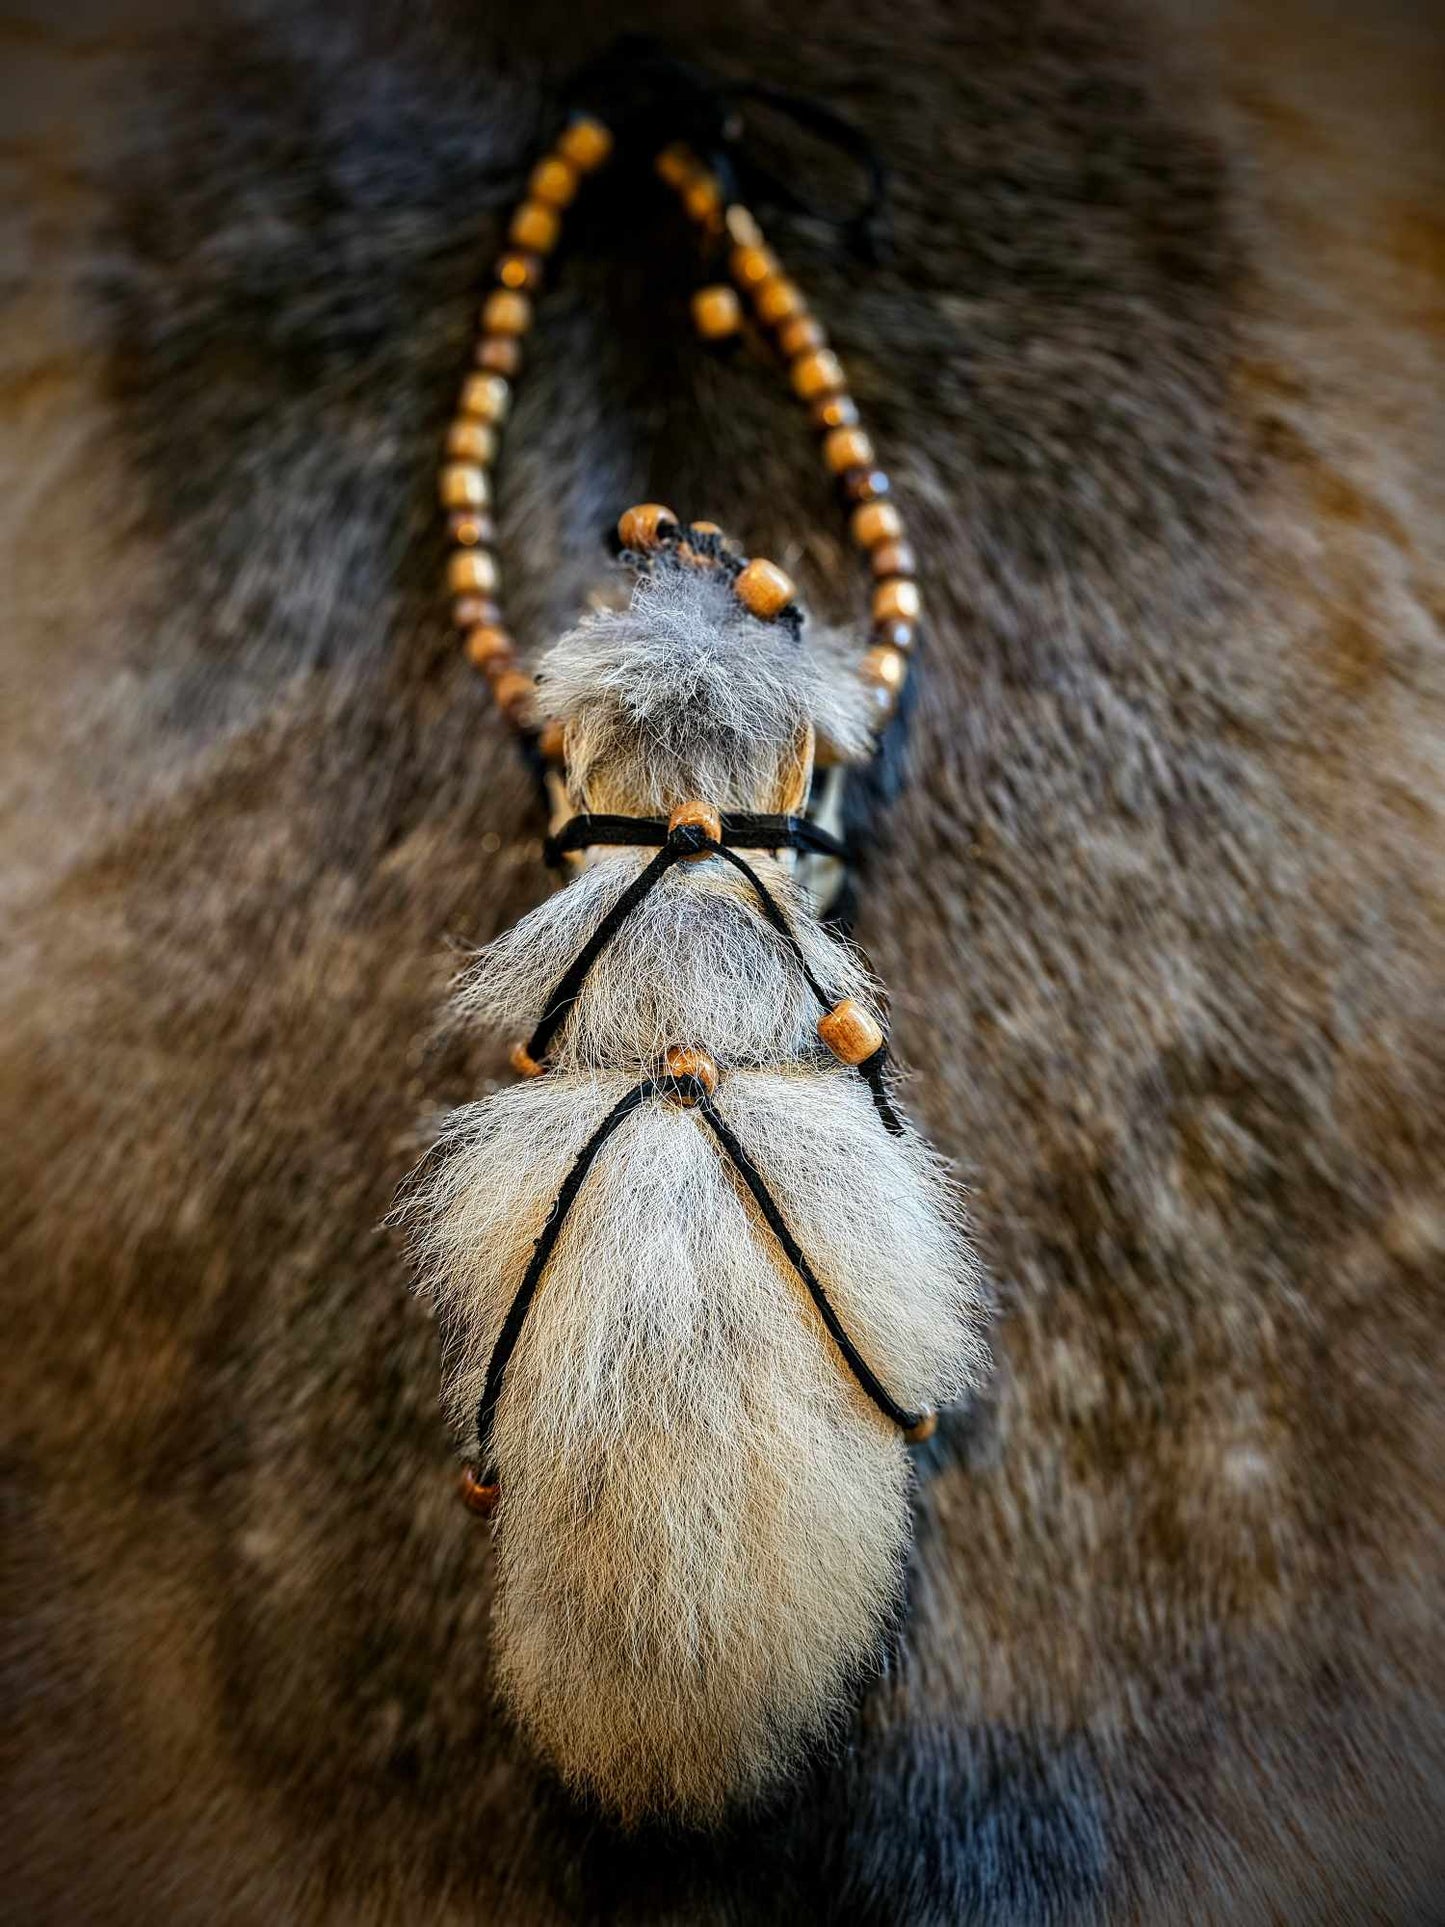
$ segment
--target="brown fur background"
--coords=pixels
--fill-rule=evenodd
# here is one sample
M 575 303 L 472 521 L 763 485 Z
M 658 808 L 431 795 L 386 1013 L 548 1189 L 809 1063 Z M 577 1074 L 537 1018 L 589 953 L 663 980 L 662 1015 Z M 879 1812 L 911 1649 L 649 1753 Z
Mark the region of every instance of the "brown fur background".
M 1112 0 L 578 9 L 367 5 L 213 9 L 203 24 L 96 0 L 3 29 L 7 250 L 0 397 L 4 556 L 4 1142 L 7 1917 L 26 1922 L 1427 1922 L 1442 1912 L 1441 1285 L 1445 1268 L 1441 337 L 1445 306 L 1440 40 L 1424 7 L 1122 10 Z M 665 31 L 723 67 L 809 88 L 864 123 L 896 169 L 897 261 L 865 274 L 805 220 L 777 234 L 845 357 L 918 535 L 933 614 L 909 783 L 865 886 L 860 935 L 890 985 L 915 1108 L 968 1175 L 1003 1308 L 993 1400 L 932 1448 L 907 1636 L 841 1752 L 769 1812 L 716 1837 L 624 1839 L 545 1784 L 489 1699 L 486 1542 L 453 1500 L 431 1325 L 380 1222 L 436 1111 L 504 1073 L 432 1032 L 458 938 L 487 939 L 538 897 L 540 816 L 515 754 L 444 629 L 433 467 L 483 272 L 551 79 L 626 23 Z M 543 316 L 502 471 L 503 547 L 519 631 L 535 647 L 573 619 L 618 506 L 652 493 L 796 567 L 815 606 L 840 616 L 856 586 L 807 435 L 768 368 L 704 364 L 680 324 L 686 283 L 659 205 L 593 215 Z

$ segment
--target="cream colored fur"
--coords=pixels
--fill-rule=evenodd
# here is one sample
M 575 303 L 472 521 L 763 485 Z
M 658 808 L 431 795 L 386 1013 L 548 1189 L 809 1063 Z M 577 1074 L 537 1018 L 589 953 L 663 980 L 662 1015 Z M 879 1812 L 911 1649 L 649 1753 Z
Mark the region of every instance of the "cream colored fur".
M 698 1113 L 659 1097 L 628 1119 L 601 1152 L 567 1220 L 512 1360 L 492 1442 L 501 1483 L 494 1624 L 501 1686 L 516 1717 L 561 1774 L 630 1820 L 659 1811 L 705 1820 L 770 1785 L 840 1717 L 896 1611 L 909 1530 L 908 1446 L 855 1383 L 799 1280 Z M 467 1450 L 492 1348 L 554 1198 L 582 1146 L 614 1103 L 671 1043 L 705 1046 L 723 1067 L 716 1104 L 751 1155 L 859 1349 L 900 1404 L 926 1406 L 965 1395 L 984 1371 L 981 1285 L 946 1173 L 918 1136 L 886 1133 L 864 1083 L 818 1045 L 814 998 L 735 871 L 716 858 L 675 866 L 598 963 L 555 1049 L 549 1074 L 457 1111 L 407 1206 L 443 1333 L 447 1406 Z M 800 646 L 742 618 L 720 584 L 667 573 L 640 594 L 629 621 L 588 625 L 559 647 L 570 743 L 590 744 L 587 792 L 641 813 L 699 793 L 723 807 L 776 808 L 815 708 L 844 715 L 848 697 L 823 698 L 818 666 Z M 648 853 L 604 856 L 483 954 L 459 990 L 460 1014 L 525 1037 L 554 982 Z M 702 700 L 685 650 L 673 653 L 674 703 L 692 702 L 686 722 L 665 722 L 666 651 L 648 628 L 675 592 L 691 637 L 700 606 L 713 609 L 710 650 L 731 672 Z M 820 980 L 840 994 L 871 995 L 862 963 L 816 924 L 775 863 L 759 858 Z M 667 784 L 638 795 L 627 775 L 662 728 L 671 729 Z M 597 688 L 587 693 L 586 639 L 600 635 Z

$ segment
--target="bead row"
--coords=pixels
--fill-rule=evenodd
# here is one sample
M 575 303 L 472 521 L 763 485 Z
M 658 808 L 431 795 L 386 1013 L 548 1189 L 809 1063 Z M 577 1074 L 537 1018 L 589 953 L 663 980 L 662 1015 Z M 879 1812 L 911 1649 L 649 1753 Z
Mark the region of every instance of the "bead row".
M 614 146 L 609 130 L 592 116 L 578 115 L 566 126 L 553 147 L 532 169 L 525 197 L 511 216 L 507 246 L 496 263 L 495 286 L 482 304 L 473 370 L 463 383 L 457 411 L 448 429 L 439 489 L 452 546 L 446 569 L 453 614 L 471 664 L 485 674 L 500 708 L 515 726 L 525 718 L 535 690 L 533 678 L 520 667 L 514 640 L 503 624 L 492 505 L 492 475 L 501 427 L 507 415 L 546 262 L 560 238 L 562 217 L 587 177 L 605 164 Z M 543 753 L 560 754 L 557 732 L 544 732 Z
M 859 670 L 874 699 L 880 728 L 894 712 L 906 679 L 921 608 L 915 561 L 886 473 L 878 467 L 839 359 L 796 284 L 786 276 L 748 208 L 726 201 L 719 179 L 682 145 L 660 152 L 656 172 L 677 193 L 710 258 L 725 254 L 730 281 L 706 285 L 693 297 L 693 320 L 702 339 L 716 344 L 739 337 L 744 327 L 743 299 L 788 366 L 791 384 L 822 437 L 823 456 L 851 511 L 848 528 L 873 577 L 871 639 Z M 516 727 L 524 724 L 536 690 L 502 618 L 491 488 L 500 432 L 508 412 L 546 262 L 560 238 L 562 218 L 587 176 L 604 166 L 614 148 L 612 134 L 597 118 L 579 114 L 531 172 L 525 197 L 514 211 L 492 289 L 483 303 L 473 362 L 447 435 L 439 488 L 452 546 L 446 569 L 453 614 L 471 664 L 485 674 L 501 710 Z M 791 580 L 775 565 L 760 558 L 733 570 L 738 595 L 756 616 L 799 620 Z M 550 760 L 561 759 L 560 731 L 544 730 L 540 746 Z M 656 504 L 630 510 L 632 518 L 653 509 L 677 530 L 676 518 Z M 631 541 L 623 531 L 623 545 L 644 552 L 659 541 Z M 690 533 L 716 532 L 709 524 L 692 524 Z
M 890 477 L 876 464 L 874 449 L 849 390 L 843 365 L 797 284 L 785 274 L 750 210 L 738 203 L 726 204 L 719 180 L 683 145 L 666 148 L 656 160 L 656 172 L 676 192 L 708 255 L 724 248 L 731 282 L 706 285 L 693 296 L 693 321 L 701 338 L 714 343 L 737 337 L 743 329 L 742 296 L 786 363 L 793 392 L 808 408 L 810 421 L 822 437 L 823 458 L 850 508 L 849 534 L 866 559 L 872 578 L 872 637 L 860 671 L 874 693 L 881 721 L 893 713 L 905 682 L 921 609 L 915 554 L 891 495 Z
M 792 579 L 778 565 L 764 558 L 745 558 L 728 548 L 718 525 L 708 522 L 682 524 L 670 508 L 658 503 L 642 503 L 627 509 L 618 521 L 617 532 L 622 548 L 642 560 L 644 566 L 657 554 L 670 553 L 687 564 L 722 568 L 729 578 L 733 592 L 750 614 L 763 621 L 783 621 L 798 630 L 803 620 Z

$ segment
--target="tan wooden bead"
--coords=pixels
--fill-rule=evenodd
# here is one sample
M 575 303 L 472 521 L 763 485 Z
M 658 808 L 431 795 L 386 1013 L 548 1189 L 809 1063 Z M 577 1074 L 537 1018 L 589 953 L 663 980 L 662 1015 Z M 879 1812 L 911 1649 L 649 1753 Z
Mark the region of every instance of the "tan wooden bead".
M 842 427 L 828 432 L 823 445 L 825 461 L 833 473 L 841 475 L 852 468 L 865 467 L 873 461 L 874 453 L 870 439 L 862 429 L 857 427 Z
M 754 291 L 779 273 L 779 263 L 769 249 L 762 245 L 750 245 L 737 248 L 731 253 L 729 264 L 734 280 L 750 291 Z
M 694 222 L 714 230 L 721 226 L 723 204 L 721 190 L 715 177 L 708 173 L 699 173 L 682 189 L 682 202 L 686 213 Z
M 526 294 L 516 290 L 502 288 L 492 292 L 484 303 L 481 315 L 481 326 L 486 333 L 513 336 L 525 333 L 531 324 L 533 315 L 532 303 Z
M 725 226 L 734 249 L 751 248 L 761 249 L 764 245 L 764 238 L 761 228 L 749 209 L 741 203 L 733 203 L 725 210 Z
M 932 1437 L 938 1428 L 938 1412 L 930 1410 L 923 1413 L 916 1424 L 906 1431 L 905 1436 L 910 1443 L 923 1443 Z
M 495 539 L 495 525 L 491 516 L 483 512 L 467 510 L 450 512 L 447 519 L 448 532 L 453 542 L 463 547 L 491 547 Z
M 498 587 L 499 575 L 495 555 L 485 548 L 454 550 L 448 561 L 447 579 L 450 592 L 456 597 L 470 594 L 493 595 Z
M 796 394 L 805 401 L 820 399 L 825 395 L 842 392 L 845 386 L 844 370 L 836 355 L 826 349 L 820 349 L 802 356 L 793 363 L 791 371 L 792 384 Z
M 678 1079 L 693 1078 L 703 1086 L 710 1096 L 716 1089 L 719 1077 L 717 1064 L 710 1054 L 701 1048 L 673 1046 L 665 1053 L 664 1066 L 669 1076 Z M 684 1098 L 685 1103 L 694 1103 L 696 1099 Z
M 540 733 L 538 739 L 538 749 L 545 761 L 554 765 L 561 765 L 565 762 L 566 752 L 566 733 L 563 725 L 555 720 L 547 723 Z
M 875 644 L 866 651 L 860 669 L 865 681 L 886 688 L 896 695 L 907 677 L 907 659 L 903 653 L 892 647 Z
M 736 292 L 730 285 L 714 285 L 699 290 L 692 298 L 692 315 L 699 335 L 705 340 L 720 341 L 736 335 L 742 326 L 741 306 Z
M 669 831 L 688 826 L 699 828 L 713 845 L 720 844 L 722 835 L 721 816 L 714 806 L 700 799 L 691 799 L 677 806 L 669 817 Z M 698 861 L 712 853 L 705 849 L 683 859 L 687 861 Z
M 883 1031 L 871 1013 L 857 1000 L 850 998 L 840 1002 L 818 1020 L 817 1029 L 820 1038 L 835 1057 L 845 1064 L 856 1066 L 874 1055 L 884 1042 Z
M 461 1473 L 458 1484 L 458 1493 L 463 1503 L 469 1511 L 480 1517 L 489 1518 L 494 1514 L 500 1501 L 501 1488 L 499 1483 L 485 1483 L 475 1467 L 467 1466 Z
M 519 248 L 544 256 L 550 253 L 560 234 L 560 218 L 554 209 L 539 201 L 528 200 L 521 203 L 514 214 L 508 230 L 511 241 Z
M 871 552 L 869 559 L 873 574 L 880 579 L 895 577 L 911 577 L 916 573 L 917 561 L 913 548 L 905 541 L 899 540 L 882 543 Z
M 515 648 L 509 632 L 498 624 L 490 623 L 471 629 L 466 637 L 464 647 L 469 662 L 478 669 L 486 671 L 499 664 L 511 667 L 515 659 Z
M 489 424 L 468 419 L 458 419 L 449 425 L 446 444 L 447 453 L 458 460 L 487 467 L 495 460 L 497 440 L 495 429 Z
M 779 332 L 778 345 L 781 353 L 789 360 L 826 348 L 826 338 L 823 328 L 813 316 L 804 314 L 784 323 Z
M 671 509 L 659 503 L 636 504 L 623 513 L 618 522 L 618 534 L 624 548 L 640 551 L 650 550 L 658 546 L 663 537 L 678 528 L 677 518 Z
M 612 152 L 613 136 L 605 124 L 592 115 L 578 114 L 565 128 L 555 144 L 557 153 L 583 174 L 592 172 L 604 164 Z
M 795 598 L 795 586 L 790 577 L 774 563 L 763 558 L 754 558 L 740 572 L 734 581 L 734 591 L 750 613 L 763 620 L 772 620 Z
M 490 487 L 488 473 L 480 465 L 469 463 L 449 463 L 441 469 L 439 479 L 439 492 L 442 505 L 449 509 L 483 508 L 490 505 Z
M 850 531 L 856 544 L 866 551 L 872 551 L 877 545 L 897 542 L 903 536 L 903 522 L 898 510 L 890 502 L 874 501 L 862 504 L 854 512 L 850 520 Z
M 494 699 L 509 720 L 517 720 L 519 714 L 529 706 L 535 692 L 535 685 L 531 676 L 524 671 L 511 668 L 488 672 Z
M 469 418 L 493 425 L 500 423 L 505 418 L 510 402 L 510 385 L 506 379 L 493 373 L 478 373 L 468 377 L 463 384 L 460 405 L 461 413 Z
M 577 168 L 562 154 L 554 154 L 546 157 L 537 164 L 529 178 L 527 191 L 529 198 L 559 210 L 568 207 L 578 191 L 580 180 Z
M 504 287 L 523 292 L 535 292 L 540 285 L 543 277 L 544 265 L 539 256 L 525 252 L 507 252 L 500 257 L 497 266 L 497 278 Z
M 524 1044 L 519 1042 L 513 1046 L 510 1055 L 511 1067 L 517 1075 L 533 1079 L 543 1074 L 545 1067 L 530 1056 Z
M 810 420 L 816 429 L 827 431 L 838 428 L 856 426 L 860 418 L 856 402 L 846 394 L 823 397 L 810 406 Z
M 872 601 L 873 621 L 881 623 L 897 620 L 916 621 L 921 613 L 921 598 L 917 583 L 907 578 L 897 577 L 877 584 Z
M 521 345 L 518 337 L 507 335 L 488 335 L 478 342 L 474 354 L 475 363 L 484 370 L 509 378 L 513 377 L 520 371 L 522 359 Z
M 654 161 L 654 171 L 665 184 L 681 193 L 698 174 L 699 164 L 693 151 L 683 143 L 671 143 L 658 153 Z
M 762 282 L 755 290 L 755 305 L 760 319 L 769 326 L 776 326 L 806 312 L 806 304 L 800 289 L 782 274 L 775 274 Z

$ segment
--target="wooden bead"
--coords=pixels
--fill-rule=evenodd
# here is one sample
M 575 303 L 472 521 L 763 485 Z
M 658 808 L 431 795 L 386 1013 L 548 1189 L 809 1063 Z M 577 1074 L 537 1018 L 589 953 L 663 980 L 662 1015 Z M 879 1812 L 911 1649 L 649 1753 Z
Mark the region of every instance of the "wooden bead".
M 490 487 L 487 472 L 480 465 L 467 463 L 452 463 L 444 466 L 440 472 L 439 490 L 442 506 L 452 509 L 482 508 L 490 505 Z
M 779 263 L 770 250 L 761 244 L 737 247 L 730 256 L 729 267 L 735 281 L 750 291 L 757 289 L 779 273 Z
M 873 645 L 865 654 L 859 670 L 865 681 L 886 688 L 896 695 L 907 677 L 907 660 L 903 653 L 885 645 Z
M 468 377 L 463 384 L 460 405 L 461 413 L 468 418 L 495 426 L 504 419 L 510 403 L 510 385 L 506 379 L 493 373 L 478 373 Z
M 500 607 L 494 597 L 468 594 L 458 598 L 452 603 L 452 619 L 455 626 L 464 633 L 475 627 L 497 624 L 501 617 Z
M 465 649 L 468 660 L 476 668 L 487 671 L 498 665 L 512 666 L 515 659 L 515 648 L 509 632 L 494 622 L 471 629 L 465 639 Z
M 914 550 L 906 541 L 899 540 L 882 543 L 871 552 L 869 559 L 873 574 L 880 579 L 892 577 L 911 577 L 916 573 L 917 562 Z
M 483 305 L 481 323 L 483 330 L 492 334 L 514 336 L 526 332 L 532 321 L 532 304 L 527 294 L 502 287 L 490 294 Z
M 495 541 L 495 527 L 492 517 L 485 513 L 474 511 L 453 511 L 447 517 L 448 532 L 453 542 L 463 547 L 490 547 Z
M 906 1431 L 905 1436 L 909 1443 L 924 1443 L 933 1436 L 938 1426 L 938 1413 L 930 1410 L 923 1413 L 916 1424 Z
M 487 423 L 460 418 L 449 426 L 446 443 L 446 452 L 458 460 L 486 467 L 492 463 L 496 453 L 497 441 L 495 429 Z
M 679 556 L 688 563 L 714 567 L 714 557 L 694 545 L 691 538 L 709 536 L 722 537 L 723 532 L 717 524 L 707 521 L 697 521 L 688 525 L 678 551 Z
M 692 1078 L 701 1084 L 710 1096 L 716 1089 L 719 1076 L 717 1064 L 710 1054 L 701 1048 L 675 1046 L 668 1049 L 664 1059 L 665 1070 L 672 1078 L 680 1079 Z M 685 1103 L 694 1103 L 696 1099 L 684 1098 Z
M 714 231 L 721 227 L 722 213 L 722 194 L 715 177 L 707 173 L 699 173 L 682 190 L 682 200 L 685 213 L 696 223 Z
M 762 282 L 755 290 L 755 305 L 760 319 L 769 326 L 776 326 L 804 313 L 806 306 L 801 290 L 784 276 L 775 274 Z
M 714 846 L 721 843 L 722 827 L 720 814 L 714 806 L 700 799 L 691 799 L 675 807 L 669 819 L 669 831 L 688 826 L 700 829 Z M 683 860 L 697 861 L 711 854 L 709 850 L 704 849 Z
M 528 1078 L 534 1078 L 543 1074 L 545 1067 L 531 1056 L 523 1043 L 519 1042 L 512 1047 L 510 1054 L 511 1067 L 517 1075 Z
M 855 510 L 850 520 L 850 532 L 856 544 L 867 552 L 881 544 L 897 542 L 903 536 L 903 523 L 899 512 L 891 503 L 880 501 L 865 502 Z
M 863 503 L 886 497 L 891 491 L 891 482 L 886 472 L 876 468 L 861 467 L 847 470 L 840 478 L 845 496 L 850 502 Z
M 795 586 L 790 577 L 774 563 L 762 558 L 755 558 L 744 567 L 735 579 L 734 590 L 739 599 L 751 614 L 763 620 L 773 620 L 795 597 Z
M 508 719 L 515 722 L 530 705 L 535 692 L 535 685 L 531 676 L 525 672 L 510 668 L 488 673 L 494 699 Z
M 896 577 L 880 583 L 874 591 L 872 606 L 873 620 L 881 623 L 895 620 L 916 621 L 921 613 L 921 598 L 917 583 L 907 578 Z
M 699 290 L 692 298 L 692 315 L 699 335 L 705 340 L 720 341 L 736 335 L 742 327 L 741 307 L 735 290 L 729 285 L 714 285 Z
M 498 587 L 499 575 L 495 557 L 490 550 L 478 548 L 455 551 L 449 558 L 447 572 L 448 587 L 455 597 L 470 594 L 493 595 Z
M 803 400 L 810 401 L 843 390 L 845 383 L 844 372 L 837 356 L 825 348 L 802 356 L 792 364 L 791 379 L 795 393 Z
M 860 420 L 858 407 L 851 397 L 845 394 L 823 397 L 810 406 L 810 421 L 816 429 L 826 431 L 841 427 L 855 427 Z
M 897 619 L 875 625 L 873 632 L 874 645 L 891 648 L 905 654 L 912 650 L 916 642 L 917 628 L 913 622 L 901 619 Z
M 539 288 L 543 277 L 544 263 L 539 256 L 525 252 L 506 252 L 499 258 L 496 271 L 498 279 L 505 288 L 532 293 Z
M 468 1466 L 461 1473 L 458 1484 L 459 1495 L 466 1508 L 475 1515 L 486 1518 L 494 1515 L 500 1500 L 501 1489 L 499 1483 L 484 1483 L 475 1467 Z
M 699 164 L 693 151 L 682 142 L 671 144 L 660 151 L 654 159 L 654 171 L 663 182 L 680 194 L 699 173 Z
M 555 210 L 540 201 L 526 200 L 516 209 L 509 227 L 509 237 L 517 247 L 544 256 L 549 253 L 555 245 L 560 232 L 560 220 Z
M 836 1058 L 847 1065 L 856 1066 L 874 1055 L 884 1042 L 883 1030 L 869 1011 L 855 999 L 848 997 L 818 1019 L 817 1028 L 819 1037 Z
M 550 721 L 541 731 L 538 738 L 538 749 L 544 760 L 552 765 L 561 765 L 565 762 L 566 748 L 566 735 L 564 726 L 556 721 Z
M 742 203 L 732 203 L 726 210 L 724 220 L 729 239 L 735 249 L 764 247 L 764 239 L 762 231 L 750 210 Z
M 537 164 L 529 178 L 527 192 L 529 198 L 559 210 L 566 209 L 574 199 L 580 184 L 580 178 L 576 167 L 560 153 L 546 157 Z
M 840 475 L 854 468 L 864 467 L 873 462 L 874 452 L 870 439 L 862 429 L 856 426 L 834 429 L 826 435 L 823 446 L 825 461 L 833 473 Z
M 488 335 L 478 342 L 474 354 L 475 363 L 484 370 L 509 378 L 514 377 L 520 370 L 522 358 L 520 341 L 514 336 L 502 335 Z
M 811 315 L 803 314 L 784 324 L 779 332 L 778 345 L 781 353 L 790 360 L 826 348 L 826 337 L 822 327 Z
M 604 164 L 612 152 L 613 136 L 605 124 L 592 115 L 579 114 L 575 116 L 559 137 L 556 144 L 556 152 L 581 173 L 591 173 Z
M 678 523 L 675 514 L 666 506 L 655 503 L 636 504 L 623 513 L 618 524 L 618 535 L 624 548 L 639 551 L 646 551 L 656 548 L 664 538 L 678 531 Z

